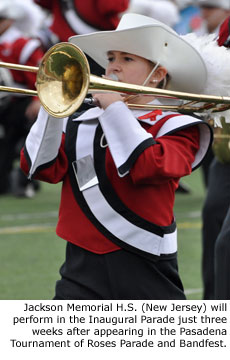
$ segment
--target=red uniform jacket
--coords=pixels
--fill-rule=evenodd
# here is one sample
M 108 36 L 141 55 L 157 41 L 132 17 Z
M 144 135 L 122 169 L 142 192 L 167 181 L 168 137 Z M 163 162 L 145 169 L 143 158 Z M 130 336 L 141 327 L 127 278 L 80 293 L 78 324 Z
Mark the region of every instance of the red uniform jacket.
M 157 255 L 173 252 L 169 247 L 175 242 L 176 230 L 173 212 L 175 193 L 180 177 L 190 174 L 192 170 L 192 164 L 198 166 L 210 145 L 211 139 L 210 130 L 206 124 L 197 119 L 179 114 L 159 115 L 156 121 L 149 119 L 139 122 L 135 120 L 129 110 L 124 109 L 125 105 L 119 103 L 110 108 L 111 122 L 103 120 L 103 115 L 99 116 L 100 124 L 95 120 L 84 118 L 88 112 L 73 120 L 68 120 L 67 133 L 63 134 L 60 147 L 55 157 L 56 152 L 51 151 L 52 137 L 56 143 L 58 130 L 57 119 L 49 118 L 47 123 L 43 122 L 45 115 L 40 116 L 38 129 L 34 128 L 21 156 L 21 167 L 27 174 L 39 157 L 42 159 L 35 170 L 35 178 L 52 183 L 63 182 L 57 234 L 68 241 L 96 253 L 105 253 L 116 250 L 121 246 L 134 248 Z M 165 238 L 164 250 L 150 249 L 152 240 L 156 243 L 157 249 L 163 238 Z M 39 156 L 33 156 L 35 151 L 34 143 L 42 143 L 43 149 Z M 114 121 L 119 110 L 127 116 L 125 123 L 123 118 L 121 123 Z M 36 140 L 36 133 L 42 132 L 43 124 L 46 134 Z M 86 181 L 81 182 L 86 167 Z M 122 126 L 124 131 L 118 130 Z

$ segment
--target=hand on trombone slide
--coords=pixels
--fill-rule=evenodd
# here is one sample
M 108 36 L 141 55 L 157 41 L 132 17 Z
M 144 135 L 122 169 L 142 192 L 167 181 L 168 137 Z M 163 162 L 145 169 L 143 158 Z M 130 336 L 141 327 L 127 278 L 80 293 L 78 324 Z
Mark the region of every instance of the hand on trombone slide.
M 124 97 L 126 96 L 119 93 L 113 93 L 109 92 L 107 93 L 97 93 L 93 94 L 94 105 L 98 106 L 104 109 L 105 110 L 108 106 L 117 101 L 124 101 Z

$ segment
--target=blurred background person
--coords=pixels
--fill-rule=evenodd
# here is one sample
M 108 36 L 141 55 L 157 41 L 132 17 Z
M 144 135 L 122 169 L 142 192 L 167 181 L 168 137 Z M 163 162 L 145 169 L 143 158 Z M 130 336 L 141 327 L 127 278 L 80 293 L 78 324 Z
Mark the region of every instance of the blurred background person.
M 46 50 L 51 46 L 59 42 L 63 42 L 68 41 L 68 38 L 75 35 L 80 35 L 103 30 L 114 30 L 118 24 L 122 13 L 127 10 L 130 0 L 49 0 L 35 0 L 33 1 L 44 10 L 48 12 L 49 16 L 46 21 L 42 30 L 40 30 L 40 37 Z M 91 73 L 97 75 L 101 75 L 104 73 L 102 68 L 89 57 L 87 56 L 90 65 Z
M 180 19 L 179 10 L 178 6 L 173 1 L 169 0 L 130 0 L 129 3 L 128 12 L 141 14 L 147 16 L 151 17 L 157 20 L 166 24 L 171 27 L 173 27 L 178 23 Z
M 34 97 L 5 94 L 1 94 L 0 141 L 0 194 L 13 193 L 14 195 L 32 197 L 38 188 L 38 183 L 34 181 L 28 181 L 19 168 L 13 171 L 15 159 L 19 156 L 20 141 L 22 143 L 37 115 L 40 105 L 38 99 Z M 33 66 L 38 66 L 43 54 L 40 42 L 35 36 L 37 30 L 43 18 L 39 8 L 32 2 L 28 0 L 0 0 L 0 60 L 4 62 Z M 23 88 L 35 89 L 36 74 L 28 71 L 22 71 L 8 70 L 11 79 L 10 82 L 11 86 Z
M 214 33 L 218 34 L 219 28 L 221 24 L 230 14 L 230 1 L 228 0 L 197 0 L 197 5 L 199 6 L 201 14 L 201 17 L 203 21 L 202 27 L 203 29 L 203 33 Z M 199 33 L 202 33 L 201 29 Z
M 83 0 L 34 0 L 35 3 L 39 5 L 44 9 L 48 10 L 52 15 L 49 28 L 57 38 L 58 42 L 66 41 L 71 36 L 77 34 L 83 34 L 103 30 L 111 30 L 115 29 L 119 22 L 120 18 L 120 14 L 127 10 L 130 0 Z
M 215 132 L 228 137 L 224 139 L 223 137 L 215 139 L 213 147 L 214 151 L 214 158 L 210 166 L 209 173 L 209 184 L 202 214 L 203 225 L 202 232 L 202 242 L 203 246 L 202 261 L 202 271 L 204 288 L 204 292 L 203 296 L 205 300 L 221 299 L 223 300 L 230 299 L 230 283 L 229 279 L 230 265 L 230 212 L 229 208 L 230 202 L 230 152 L 229 148 L 230 130 L 230 110 L 225 113 L 220 113 L 217 120 L 220 127 L 216 127 Z M 219 31 L 218 44 L 225 47 L 230 51 L 230 16 L 222 24 Z

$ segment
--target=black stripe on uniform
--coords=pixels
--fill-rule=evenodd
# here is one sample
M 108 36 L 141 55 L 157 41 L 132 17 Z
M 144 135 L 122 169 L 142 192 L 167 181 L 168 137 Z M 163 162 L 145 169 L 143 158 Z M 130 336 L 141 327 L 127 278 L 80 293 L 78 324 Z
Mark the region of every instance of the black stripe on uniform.
M 118 168 L 119 174 L 123 175 L 127 173 L 131 168 L 141 153 L 147 148 L 157 143 L 156 142 L 153 138 L 149 138 L 145 140 L 140 144 L 135 149 L 123 165 L 122 165 Z

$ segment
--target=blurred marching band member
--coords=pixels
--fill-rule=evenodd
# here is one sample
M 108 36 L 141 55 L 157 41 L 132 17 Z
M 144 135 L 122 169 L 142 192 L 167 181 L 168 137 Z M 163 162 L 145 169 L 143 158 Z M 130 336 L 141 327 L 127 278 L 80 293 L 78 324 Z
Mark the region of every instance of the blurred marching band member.
M 170 0 L 130 0 L 129 2 L 129 6 L 127 11 L 132 13 L 136 13 L 148 16 L 160 21 L 171 27 L 173 27 L 179 22 L 180 18 L 178 6 L 175 4 Z
M 230 14 L 230 4 L 229 0 L 197 0 L 197 4 L 200 9 L 201 13 L 201 17 L 203 21 L 203 30 L 200 30 L 200 33 L 216 33 L 218 36 L 219 28 L 222 23 Z
M 1 117 L 0 121 L 1 127 L 0 150 L 1 155 L 0 162 L 0 195 L 11 191 L 16 195 L 29 196 L 33 195 L 38 186 L 37 182 L 31 182 L 27 180 L 20 169 L 14 171 L 14 178 L 10 179 L 14 161 L 17 156 L 19 142 L 23 141 L 28 132 L 30 127 L 37 116 L 40 105 L 38 98 L 25 96 L 13 95 L 15 96 L 8 95 L 8 99 L 5 98 L 4 105 L 1 109 Z M 10 2 L 6 0 L 1 0 L 0 5 L 0 59 L 4 62 L 33 66 L 38 66 L 43 54 L 40 42 L 36 37 L 32 37 L 35 33 L 40 23 L 38 23 L 40 10 L 35 4 L 21 0 L 13 0 Z M 35 89 L 36 74 L 28 71 L 22 71 L 8 70 L 11 75 L 11 86 L 23 88 Z
M 121 14 L 128 8 L 129 0 L 83 0 L 34 0 L 34 2 L 50 12 L 51 16 L 50 24 L 48 30 L 46 39 L 43 43 L 47 43 L 47 48 L 56 43 L 68 41 L 68 37 L 78 34 L 79 35 L 102 30 L 114 30 L 118 24 Z M 91 59 L 88 57 L 92 74 L 102 75 L 103 69 Z

